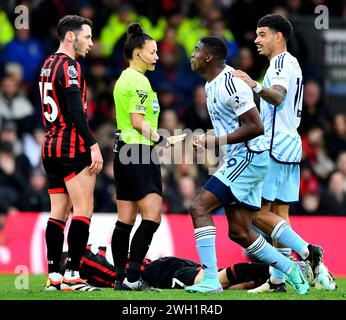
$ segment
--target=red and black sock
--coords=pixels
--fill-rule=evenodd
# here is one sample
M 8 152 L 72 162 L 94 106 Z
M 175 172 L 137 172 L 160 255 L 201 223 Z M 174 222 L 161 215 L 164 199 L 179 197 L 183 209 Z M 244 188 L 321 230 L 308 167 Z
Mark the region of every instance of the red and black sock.
M 47 250 L 48 270 L 49 273 L 57 272 L 58 274 L 60 271 L 60 265 L 63 248 L 65 222 L 57 219 L 49 218 L 46 229 L 46 234 L 45 234 Z
M 117 221 L 113 232 L 111 245 L 113 257 L 114 265 L 119 278 L 122 280 L 125 276 L 125 268 L 127 260 L 128 252 L 129 248 L 130 234 L 133 226 L 119 221 Z
M 129 267 L 127 270 L 127 277 L 130 282 L 134 282 L 138 280 L 140 276 L 140 269 L 144 259 L 147 253 L 153 237 L 153 235 L 159 227 L 159 224 L 153 221 L 149 220 L 142 220 L 141 224 L 136 231 L 131 242 L 130 252 Z
M 74 216 L 73 215 L 68 234 L 68 255 L 66 267 L 67 270 L 72 270 L 79 271 L 80 266 L 80 262 L 84 253 L 85 252 L 89 235 L 89 231 L 90 219 L 86 217 L 82 216 Z

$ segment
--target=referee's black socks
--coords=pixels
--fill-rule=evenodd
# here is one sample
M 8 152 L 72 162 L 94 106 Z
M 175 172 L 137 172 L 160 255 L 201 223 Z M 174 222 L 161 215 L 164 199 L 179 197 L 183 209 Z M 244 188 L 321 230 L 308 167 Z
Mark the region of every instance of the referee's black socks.
M 122 281 L 125 276 L 125 270 L 127 259 L 129 247 L 130 235 L 133 225 L 126 224 L 118 220 L 115 225 L 112 237 L 111 246 L 114 264 L 118 276 Z
M 134 282 L 138 280 L 140 276 L 140 268 L 147 253 L 153 237 L 153 235 L 159 227 L 159 223 L 149 220 L 142 220 L 141 224 L 136 231 L 131 242 L 130 253 L 129 267 L 127 270 L 127 278 L 129 282 Z

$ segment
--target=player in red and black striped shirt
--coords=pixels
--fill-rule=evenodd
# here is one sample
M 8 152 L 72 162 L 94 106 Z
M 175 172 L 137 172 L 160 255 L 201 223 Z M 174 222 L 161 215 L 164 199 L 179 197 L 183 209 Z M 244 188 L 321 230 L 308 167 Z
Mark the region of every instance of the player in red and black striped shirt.
M 51 205 L 51 215 L 47 224 L 46 233 L 48 268 L 49 275 L 46 287 L 47 290 L 84 291 L 92 291 L 96 289 L 79 278 L 80 262 L 88 239 L 90 219 L 93 211 L 93 196 L 96 179 L 96 175 L 102 170 L 103 162 L 100 150 L 89 128 L 86 115 L 87 108 L 86 95 L 86 86 L 80 65 L 76 60 L 79 57 L 85 57 L 92 47 L 92 21 L 81 17 L 68 15 L 62 18 L 59 22 L 57 28 L 60 44 L 58 51 L 46 59 L 41 69 L 39 80 L 39 88 L 41 96 L 42 118 L 46 131 L 42 145 L 42 155 L 43 163 L 49 182 L 49 190 Z M 73 207 L 73 215 L 68 235 L 68 260 L 64 277 L 60 273 L 60 261 L 62 253 L 65 223 L 70 213 L 71 207 Z
M 162 257 L 152 261 L 148 259 L 144 259 L 141 268 L 141 281 L 145 283 L 144 286 L 148 287 L 164 289 L 182 289 L 186 286 L 190 286 L 203 280 L 203 270 L 201 265 L 191 260 L 171 256 L 169 257 Z M 112 287 L 117 290 L 122 288 L 114 288 L 118 283 L 119 276 L 114 265 L 110 263 L 112 257 L 106 247 L 94 245 L 88 245 L 82 259 L 81 266 L 81 273 L 83 278 L 88 279 L 89 283 L 97 287 Z M 264 283 L 270 274 L 270 265 L 259 263 L 238 263 L 219 270 L 218 277 L 224 289 L 250 289 Z

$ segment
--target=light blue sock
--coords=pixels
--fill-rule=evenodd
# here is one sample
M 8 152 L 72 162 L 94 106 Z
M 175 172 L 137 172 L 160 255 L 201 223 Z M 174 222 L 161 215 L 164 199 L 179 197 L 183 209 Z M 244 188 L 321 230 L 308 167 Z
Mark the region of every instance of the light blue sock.
M 285 274 L 281 271 L 276 268 L 272 268 L 271 276 L 270 279 L 272 283 L 277 284 L 285 282 Z M 276 248 L 279 252 L 285 256 L 285 257 L 290 258 L 292 250 L 289 248 Z
M 308 257 L 309 253 L 308 247 L 308 243 L 303 240 L 290 226 L 287 221 L 280 221 L 275 227 L 271 234 L 271 238 L 275 241 L 278 242 L 287 247 L 290 248 L 300 255 L 302 259 L 306 259 Z
M 205 226 L 207 227 L 196 228 L 195 231 L 196 245 L 200 260 L 204 273 L 204 278 L 218 279 L 218 275 L 216 253 L 215 248 L 216 228 L 213 226 Z
M 292 264 L 291 260 L 286 257 L 280 253 L 272 246 L 268 243 L 266 241 L 260 234 L 259 237 L 245 250 L 250 254 L 254 255 L 255 257 L 263 262 L 268 264 L 280 270 L 286 274 L 290 271 Z

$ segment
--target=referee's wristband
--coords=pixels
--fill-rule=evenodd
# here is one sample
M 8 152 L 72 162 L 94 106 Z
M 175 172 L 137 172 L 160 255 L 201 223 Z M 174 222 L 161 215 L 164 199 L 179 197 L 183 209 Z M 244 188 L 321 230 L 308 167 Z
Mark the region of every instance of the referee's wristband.
M 263 88 L 262 84 L 256 81 L 256 87 L 252 88 L 252 90 L 258 94 L 259 93 L 263 90 Z
M 160 145 L 158 146 L 168 147 L 169 145 L 167 138 L 163 137 L 165 136 L 160 135 L 159 138 L 160 139 L 156 142 L 154 142 L 154 143 L 155 146 Z

